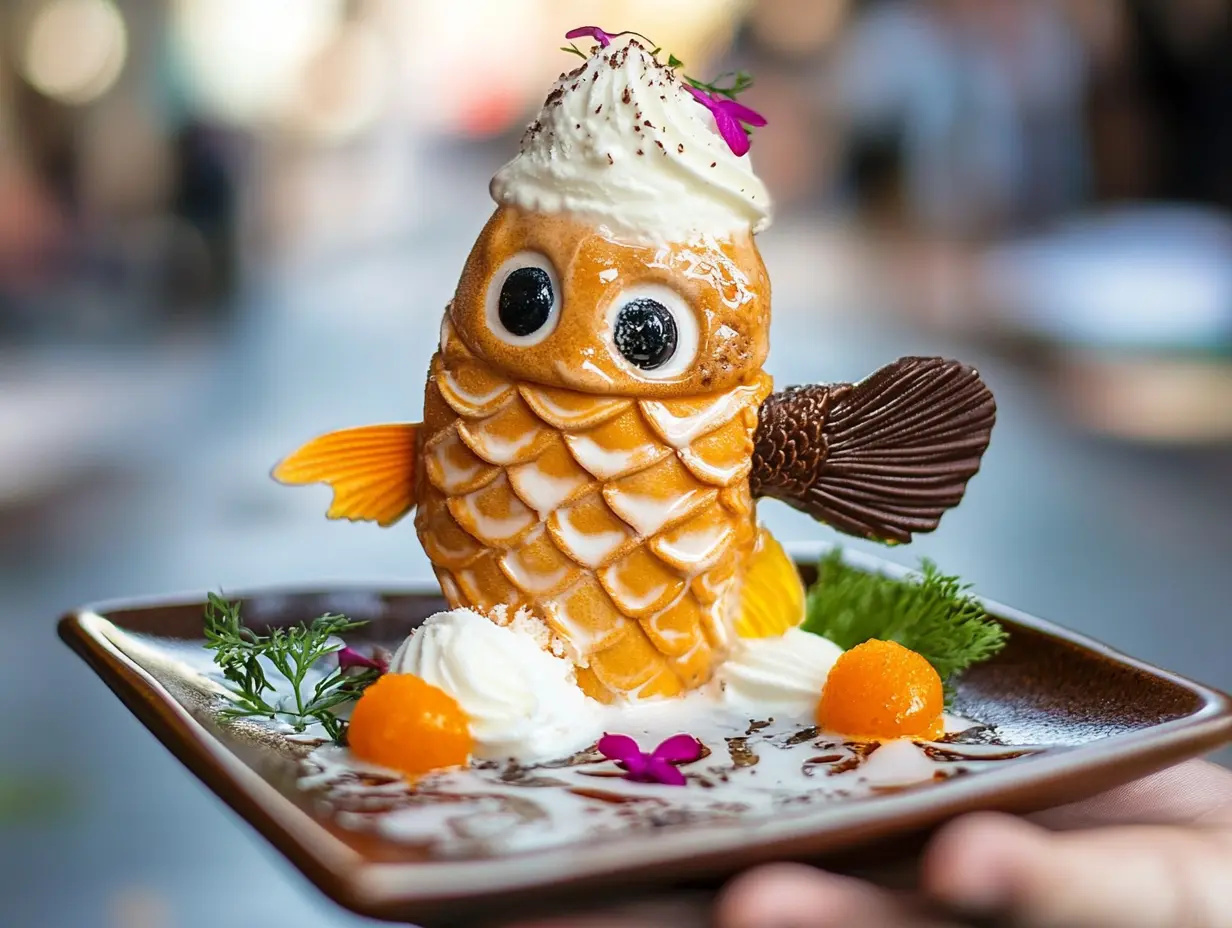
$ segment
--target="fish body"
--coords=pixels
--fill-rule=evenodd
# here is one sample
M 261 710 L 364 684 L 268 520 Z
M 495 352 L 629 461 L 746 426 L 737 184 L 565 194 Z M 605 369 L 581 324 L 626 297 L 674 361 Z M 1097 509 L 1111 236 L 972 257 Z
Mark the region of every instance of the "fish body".
M 522 608 L 538 616 L 579 658 L 579 682 L 589 694 L 603 700 L 671 696 L 704 683 L 729 649 L 740 608 L 741 581 L 759 536 L 749 482 L 757 411 L 772 390 L 769 376 L 760 371 L 730 389 L 705 395 L 663 400 L 593 394 L 510 379 L 475 357 L 447 320 L 427 385 L 416 486 L 416 528 L 449 604 L 510 616 Z

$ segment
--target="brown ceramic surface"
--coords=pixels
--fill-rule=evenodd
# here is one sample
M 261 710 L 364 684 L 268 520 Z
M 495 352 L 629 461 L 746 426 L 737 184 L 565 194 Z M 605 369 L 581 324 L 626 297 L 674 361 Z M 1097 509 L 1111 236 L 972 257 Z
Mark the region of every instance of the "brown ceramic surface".
M 201 631 L 202 601 L 190 598 L 96 605 L 73 612 L 61 622 L 60 633 L 151 731 L 189 768 L 287 856 L 328 895 L 346 907 L 374 917 L 436 925 L 464 923 L 465 919 L 590 903 L 608 896 L 719 880 L 750 865 L 775 858 L 817 859 L 916 832 L 964 811 L 989 808 L 1028 811 L 1082 798 L 1202 753 L 1232 739 L 1232 702 L 1225 695 L 1129 658 L 1039 620 L 989 604 L 1011 632 L 1009 645 L 999 657 L 970 671 L 961 683 L 955 712 L 994 726 L 1004 743 L 1070 746 L 1028 761 L 923 788 L 835 806 L 812 814 L 739 827 L 674 827 L 640 839 L 547 850 L 512 859 L 429 861 L 413 849 L 342 828 L 325 818 L 295 786 L 294 767 L 274 750 L 240 742 L 194 715 L 193 695 L 164 686 L 89 627 L 88 616 L 101 615 L 123 630 L 173 639 L 198 639 Z M 246 618 L 252 626 L 290 624 L 333 610 L 372 621 L 363 631 L 383 643 L 404 635 L 444 603 L 437 595 L 356 589 L 333 592 L 262 592 L 244 597 Z M 877 562 L 852 558 L 865 567 Z

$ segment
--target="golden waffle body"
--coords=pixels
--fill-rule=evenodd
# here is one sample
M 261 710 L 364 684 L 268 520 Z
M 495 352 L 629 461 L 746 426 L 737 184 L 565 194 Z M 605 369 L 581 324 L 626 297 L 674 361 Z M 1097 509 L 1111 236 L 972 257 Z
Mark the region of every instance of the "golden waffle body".
M 727 652 L 738 610 L 743 567 L 753 550 L 757 534 L 748 478 L 758 408 L 772 388 L 770 378 L 760 371 L 730 390 L 696 397 L 655 401 L 593 394 L 511 381 L 477 360 L 446 324 L 427 387 L 417 492 L 416 528 L 451 607 L 468 606 L 489 613 L 499 604 L 530 609 L 576 649 L 583 662 L 578 681 L 589 694 L 603 700 L 671 696 L 705 683 Z

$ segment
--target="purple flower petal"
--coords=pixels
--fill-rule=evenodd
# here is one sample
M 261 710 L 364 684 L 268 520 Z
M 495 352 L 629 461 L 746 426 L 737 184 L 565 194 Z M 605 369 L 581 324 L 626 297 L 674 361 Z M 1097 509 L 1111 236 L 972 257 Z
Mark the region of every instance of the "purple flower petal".
M 750 149 L 750 142 L 747 134 L 736 119 L 722 109 L 714 113 L 719 133 L 737 157 L 743 156 Z
M 626 770 L 626 778 L 636 781 L 645 782 L 653 782 L 653 775 L 651 771 L 652 759 L 650 755 L 640 753 L 630 756 L 617 764 Z
M 667 739 L 660 744 L 655 749 L 652 755 L 654 759 L 672 763 L 685 763 L 697 760 L 701 755 L 701 745 L 693 736 L 686 734 L 678 734 Z
M 365 656 L 348 646 L 344 646 L 337 652 L 338 665 L 341 670 L 346 670 L 354 668 L 373 669 L 385 674 L 388 668 L 379 661 Z
M 685 786 L 687 781 L 685 776 L 674 766 L 663 758 L 651 757 L 646 773 L 649 778 L 649 782 L 655 782 L 663 785 L 678 786 Z
M 592 38 L 599 43 L 600 46 L 605 47 L 609 46 L 611 41 L 611 36 L 599 27 L 595 26 L 585 26 L 572 29 L 565 34 L 565 39 L 574 39 L 586 37 Z
M 734 100 L 726 100 L 719 103 L 724 109 L 741 122 L 756 127 L 764 127 L 768 121 L 758 112 Z
M 708 109 L 714 112 L 714 105 L 715 101 L 706 93 L 688 83 L 684 83 L 684 89 L 694 96 L 694 98 Z
M 696 760 L 701 754 L 701 743 L 688 734 L 681 734 L 670 737 L 659 745 L 652 754 L 641 751 L 634 739 L 626 735 L 605 734 L 596 747 L 603 756 L 614 761 L 625 771 L 624 778 L 633 782 L 652 783 L 679 786 L 686 785 L 686 778 L 673 764 Z
M 734 100 L 718 99 L 691 85 L 686 85 L 685 89 L 691 93 L 696 100 L 707 108 L 713 115 L 720 135 L 738 157 L 747 153 L 750 147 L 749 137 L 740 123 L 745 123 L 755 126 L 765 126 L 767 121 L 760 114 L 748 107 Z
M 636 741 L 627 735 L 615 734 L 606 734 L 597 742 L 597 749 L 606 758 L 627 763 L 630 758 L 640 758 L 642 753 Z

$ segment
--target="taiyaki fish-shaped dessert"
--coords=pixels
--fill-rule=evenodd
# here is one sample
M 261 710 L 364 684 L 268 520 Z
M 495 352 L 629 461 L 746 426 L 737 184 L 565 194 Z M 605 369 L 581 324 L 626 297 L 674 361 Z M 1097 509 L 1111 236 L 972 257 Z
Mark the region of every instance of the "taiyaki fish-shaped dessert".
M 794 566 L 757 521 L 758 499 L 777 498 L 848 534 L 895 543 L 934 529 L 979 467 L 996 415 L 993 397 L 974 370 L 954 361 L 905 357 L 856 384 L 809 385 L 776 392 L 766 371 L 772 289 L 754 237 L 770 223 L 770 199 L 751 166 L 745 127 L 764 123 L 754 111 L 686 82 L 637 36 L 595 32 L 599 44 L 584 62 L 558 80 L 523 137 L 520 153 L 494 176 L 490 188 L 497 207 L 473 246 L 445 315 L 428 375 L 421 422 L 353 428 L 314 439 L 278 465 L 273 475 L 285 484 L 327 483 L 335 490 L 329 517 L 393 524 L 410 514 L 451 609 L 466 608 L 503 625 L 514 616 L 540 624 L 545 645 L 571 657 L 583 693 L 607 703 L 678 696 L 709 681 L 739 636 L 779 635 L 803 620 L 803 592 Z

